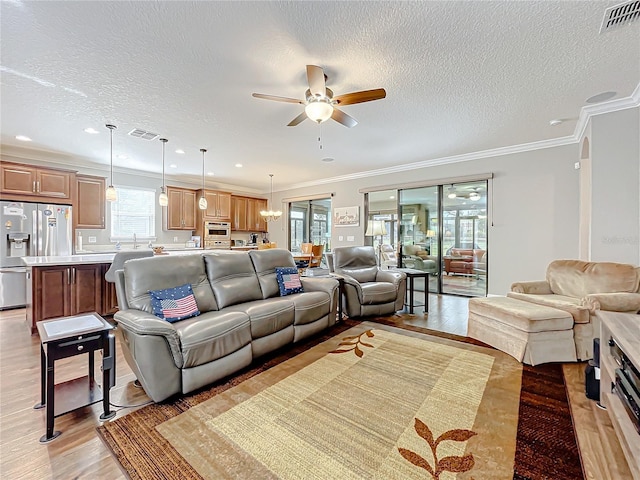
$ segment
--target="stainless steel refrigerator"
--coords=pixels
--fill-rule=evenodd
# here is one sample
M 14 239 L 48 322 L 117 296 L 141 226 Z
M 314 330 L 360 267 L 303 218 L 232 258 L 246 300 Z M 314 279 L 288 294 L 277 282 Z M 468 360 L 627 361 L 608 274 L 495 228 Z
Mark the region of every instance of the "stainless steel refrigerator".
M 26 302 L 26 269 L 20 257 L 33 256 L 66 256 L 72 254 L 72 230 L 73 226 L 72 217 L 72 207 L 68 205 L 0 201 L 0 228 L 2 228 L 0 251 L 0 309 L 15 308 L 24 306 Z

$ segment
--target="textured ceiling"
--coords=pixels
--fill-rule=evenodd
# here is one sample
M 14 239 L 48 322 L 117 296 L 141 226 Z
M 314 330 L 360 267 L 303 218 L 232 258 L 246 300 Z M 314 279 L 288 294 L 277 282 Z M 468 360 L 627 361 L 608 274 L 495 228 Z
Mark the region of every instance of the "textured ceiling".
M 161 172 L 161 143 L 126 136 L 135 127 L 168 137 L 167 162 L 179 165 L 166 173 L 197 178 L 202 169 L 199 148 L 207 147 L 207 170 L 216 173 L 207 183 L 234 185 L 268 191 L 269 173 L 274 173 L 275 188 L 410 163 L 571 136 L 586 98 L 602 92 L 615 91 L 618 99 L 631 96 L 640 81 L 640 22 L 600 35 L 599 30 L 605 8 L 618 2 L 579 1 L 433 2 L 92 2 L 59 1 L 37 2 L 14 0 L 1 2 L 1 140 L 5 154 L 26 147 L 47 152 L 38 156 L 70 164 L 109 163 L 108 121 L 118 126 L 114 139 L 114 154 L 127 154 L 127 159 L 114 158 L 114 167 Z M 323 66 L 334 94 L 385 87 L 387 99 L 342 107 L 360 123 L 351 130 L 330 120 L 320 127 L 309 120 L 294 128 L 285 125 L 303 110 L 301 105 L 253 99 L 252 92 L 304 99 L 306 88 L 305 64 Z M 33 138 L 27 145 L 14 138 L 20 134 Z M 562 125 L 550 127 L 550 119 L 566 119 Z M 82 132 L 88 126 L 99 130 L 98 136 Z M 330 163 L 320 161 L 327 156 L 336 159 Z M 174 153 L 180 147 L 186 155 Z

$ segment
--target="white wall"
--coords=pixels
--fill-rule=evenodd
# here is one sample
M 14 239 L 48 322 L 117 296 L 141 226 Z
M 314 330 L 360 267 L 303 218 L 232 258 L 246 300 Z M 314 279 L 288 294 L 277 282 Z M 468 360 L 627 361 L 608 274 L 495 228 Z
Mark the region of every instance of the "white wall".
M 556 258 L 576 258 L 578 254 L 579 176 L 573 165 L 579 158 L 578 143 L 560 147 L 415 170 L 340 182 L 332 184 L 274 193 L 274 203 L 279 206 L 282 199 L 333 192 L 333 207 L 360 206 L 361 220 L 364 209 L 364 195 L 358 192 L 359 188 L 377 186 L 382 190 L 387 185 L 405 182 L 430 181 L 441 178 L 470 175 L 490 172 L 494 174 L 489 211 L 493 213 L 489 236 L 489 294 L 505 294 L 514 281 L 544 279 L 547 263 Z M 362 220 L 360 226 L 333 228 L 332 246 L 363 245 L 365 225 Z M 280 246 L 287 246 L 287 223 L 284 219 L 269 226 L 270 239 Z M 354 236 L 354 242 L 346 242 L 347 236 Z
M 640 259 L 640 108 L 635 108 L 593 117 L 591 121 L 592 201 L 591 254 L 591 259 L 595 261 L 614 261 L 639 265 Z

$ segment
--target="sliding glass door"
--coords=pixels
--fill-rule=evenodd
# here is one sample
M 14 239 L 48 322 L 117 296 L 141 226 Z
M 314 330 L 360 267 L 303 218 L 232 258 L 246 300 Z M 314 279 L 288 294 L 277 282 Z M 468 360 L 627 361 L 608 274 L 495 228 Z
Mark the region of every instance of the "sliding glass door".
M 485 296 L 487 291 L 487 258 L 488 254 L 487 231 L 487 180 L 479 182 L 456 183 L 443 186 L 442 205 L 442 250 L 443 254 L 440 260 L 441 272 L 441 289 L 442 293 L 470 296 Z
M 289 220 L 290 224 L 289 233 L 289 250 L 296 252 L 300 251 L 300 247 L 302 243 L 311 243 L 315 245 L 324 245 L 324 251 L 330 250 L 331 234 L 331 198 L 291 202 L 289 205 Z
M 473 296 L 486 296 L 487 287 L 487 180 L 477 182 L 469 182 L 399 190 L 400 242 L 402 266 L 430 272 L 429 292 Z

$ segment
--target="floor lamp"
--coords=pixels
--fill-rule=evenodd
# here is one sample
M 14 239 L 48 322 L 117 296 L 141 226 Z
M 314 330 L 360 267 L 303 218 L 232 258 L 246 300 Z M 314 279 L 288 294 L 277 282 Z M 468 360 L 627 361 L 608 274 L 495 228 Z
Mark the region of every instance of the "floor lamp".
M 380 237 L 379 244 L 377 248 L 378 265 L 381 265 L 381 248 L 383 237 L 387 233 L 384 221 L 380 220 L 369 220 L 367 225 L 367 229 L 364 236 Z

